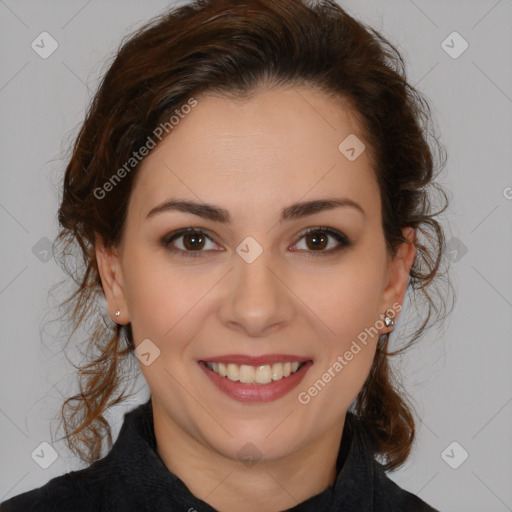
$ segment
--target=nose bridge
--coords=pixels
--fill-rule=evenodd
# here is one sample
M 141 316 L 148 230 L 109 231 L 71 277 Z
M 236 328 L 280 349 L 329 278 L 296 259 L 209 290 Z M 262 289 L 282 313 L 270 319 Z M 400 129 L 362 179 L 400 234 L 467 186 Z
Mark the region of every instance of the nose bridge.
M 241 257 L 235 258 L 234 277 L 234 289 L 235 293 L 239 294 L 238 300 L 244 300 L 252 302 L 255 306 L 262 297 L 268 299 L 264 302 L 268 303 L 274 294 L 276 283 L 276 278 L 274 274 L 270 269 L 272 265 L 269 250 L 267 254 L 260 254 L 254 261 L 248 262 Z
M 276 276 L 278 267 L 272 259 L 271 250 L 265 250 L 253 237 L 248 237 L 237 246 L 234 258 L 234 268 L 230 274 L 228 290 L 221 308 L 221 317 L 222 321 L 233 324 L 255 336 L 260 335 L 272 327 L 289 321 L 293 312 L 290 294 L 281 280 Z

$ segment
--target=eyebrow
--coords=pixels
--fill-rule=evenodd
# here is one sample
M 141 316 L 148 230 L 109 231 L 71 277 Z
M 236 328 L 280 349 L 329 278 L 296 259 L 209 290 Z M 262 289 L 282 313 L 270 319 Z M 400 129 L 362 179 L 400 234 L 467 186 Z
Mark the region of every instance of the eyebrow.
M 148 213 L 146 218 L 152 217 L 160 213 L 172 211 L 179 211 L 192 214 L 203 218 L 226 224 L 231 224 L 231 217 L 229 212 L 225 209 L 211 204 L 203 203 L 188 200 L 174 199 L 165 202 L 155 207 Z M 330 210 L 341 207 L 350 207 L 358 211 L 366 218 L 365 210 L 356 202 L 348 198 L 328 198 L 296 203 L 284 208 L 281 212 L 280 222 L 294 220 L 315 214 L 326 210 Z
M 146 218 L 152 217 L 160 213 L 172 211 L 178 211 L 188 213 L 217 222 L 228 224 L 231 222 L 231 217 L 228 211 L 215 205 L 180 199 L 171 199 L 155 207 L 147 214 Z M 351 199 L 345 198 L 329 198 L 292 204 L 281 211 L 281 215 L 280 222 L 299 219 L 327 210 L 331 210 L 335 208 L 348 207 L 358 211 L 366 218 L 366 213 L 360 205 Z

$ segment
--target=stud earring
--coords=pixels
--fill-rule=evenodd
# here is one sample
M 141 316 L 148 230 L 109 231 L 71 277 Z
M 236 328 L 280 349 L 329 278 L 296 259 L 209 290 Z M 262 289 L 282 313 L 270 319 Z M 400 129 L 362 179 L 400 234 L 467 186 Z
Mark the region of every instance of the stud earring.
M 386 315 L 384 319 L 384 322 L 387 327 L 394 327 L 396 323 L 395 320 Z
M 120 317 L 120 310 L 117 310 L 115 313 L 115 315 L 116 319 Z

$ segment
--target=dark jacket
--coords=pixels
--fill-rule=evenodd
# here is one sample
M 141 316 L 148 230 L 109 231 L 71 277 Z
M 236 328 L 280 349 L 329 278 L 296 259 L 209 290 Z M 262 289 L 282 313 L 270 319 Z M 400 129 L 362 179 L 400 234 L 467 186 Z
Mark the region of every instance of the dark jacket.
M 118 437 L 107 456 L 95 462 L 87 468 L 56 477 L 43 486 L 16 496 L 0 504 L 0 512 L 164 512 L 180 511 L 214 512 L 214 508 L 191 494 L 183 482 L 167 469 L 156 450 L 151 400 L 125 414 L 122 427 Z M 355 512 L 438 512 L 416 496 L 402 489 L 388 478 L 382 467 L 374 458 L 370 443 L 356 417 L 349 412 L 346 419 L 337 461 L 338 475 L 334 485 L 288 510 L 293 512 L 322 511 Z

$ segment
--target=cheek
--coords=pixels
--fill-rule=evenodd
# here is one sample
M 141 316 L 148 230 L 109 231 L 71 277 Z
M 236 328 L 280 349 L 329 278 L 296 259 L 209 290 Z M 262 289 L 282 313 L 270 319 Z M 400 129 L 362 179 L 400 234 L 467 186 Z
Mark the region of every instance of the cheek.
M 309 316 L 313 320 L 316 316 L 316 324 L 323 324 L 323 328 L 328 337 L 334 337 L 338 340 L 347 340 L 358 335 L 361 331 L 374 325 L 379 316 L 380 291 L 383 285 L 381 264 L 363 259 L 355 254 L 327 272 L 318 272 L 314 274 L 297 276 L 297 282 L 293 289 L 307 307 L 305 311 L 310 310 Z
M 184 266 L 171 265 L 142 251 L 133 251 L 124 267 L 125 280 L 124 285 L 129 314 L 136 345 L 145 338 L 154 339 L 157 344 L 167 350 L 172 346 L 173 351 L 180 349 L 180 345 L 192 338 L 194 333 L 201 325 L 199 318 L 206 302 L 204 298 L 219 279 L 214 274 L 197 276 L 197 272 L 192 269 L 188 271 Z
M 315 329 L 318 338 L 322 340 L 322 346 L 316 368 L 302 388 L 310 397 L 322 394 L 316 403 L 320 408 L 331 402 L 337 404 L 332 413 L 349 406 L 364 384 L 372 365 L 379 336 L 376 322 L 379 318 L 380 291 L 382 287 L 382 261 L 354 253 L 353 257 L 348 258 L 329 273 L 308 278 L 302 277 L 302 285 L 299 293 L 307 307 L 303 311 Z
M 332 358 L 328 364 L 318 369 L 318 373 L 302 386 L 302 394 L 298 397 L 301 404 L 307 403 L 312 407 L 311 411 L 316 410 L 316 416 L 321 418 L 327 424 L 334 423 L 337 417 L 345 413 L 358 395 L 368 376 L 373 362 L 375 351 L 373 346 L 360 344 L 356 351 L 348 350 L 352 355 L 350 360 L 346 358 L 347 352 L 341 351 L 337 352 L 336 357 Z
M 341 412 L 345 412 L 361 390 L 370 372 L 374 359 L 379 336 L 375 327 L 375 318 L 368 309 L 368 304 L 365 300 L 365 293 L 346 302 L 340 301 L 336 310 L 332 304 L 331 314 L 326 322 L 334 333 L 329 330 L 329 335 L 320 337 L 322 348 L 318 353 L 319 357 L 315 364 L 314 369 L 301 387 L 303 400 L 314 402 L 314 408 L 325 417 L 324 422 L 334 421 Z M 319 329 L 326 330 L 320 326 Z
M 369 337 L 364 343 L 349 332 L 351 328 L 346 328 L 344 333 L 336 337 L 332 336 L 329 340 L 323 340 L 323 350 L 320 359 L 316 362 L 310 375 L 305 379 L 297 393 L 297 400 L 308 413 L 309 417 L 314 418 L 326 428 L 330 425 L 335 424 L 348 409 L 360 392 L 370 372 L 374 360 L 377 343 Z M 341 325 L 340 331 L 344 329 Z

